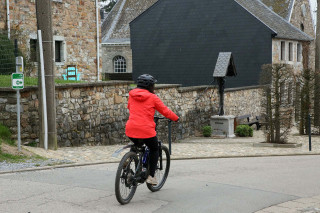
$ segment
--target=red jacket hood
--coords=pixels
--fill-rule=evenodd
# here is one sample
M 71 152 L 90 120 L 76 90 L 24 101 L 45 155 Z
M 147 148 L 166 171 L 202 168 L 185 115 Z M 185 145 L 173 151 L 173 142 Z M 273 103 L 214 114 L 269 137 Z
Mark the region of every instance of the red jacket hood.
M 141 102 L 145 101 L 150 98 L 153 94 L 148 91 L 148 90 L 136 88 L 136 89 L 131 90 L 129 93 L 132 98 L 137 101 Z

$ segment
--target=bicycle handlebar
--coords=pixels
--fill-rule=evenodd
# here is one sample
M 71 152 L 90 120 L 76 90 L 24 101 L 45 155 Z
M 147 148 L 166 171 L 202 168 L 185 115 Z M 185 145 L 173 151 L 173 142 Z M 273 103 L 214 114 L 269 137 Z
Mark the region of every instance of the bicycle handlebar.
M 154 116 L 154 120 L 157 122 L 159 120 L 168 119 L 169 122 L 171 122 L 173 121 L 165 117 L 162 117 Z

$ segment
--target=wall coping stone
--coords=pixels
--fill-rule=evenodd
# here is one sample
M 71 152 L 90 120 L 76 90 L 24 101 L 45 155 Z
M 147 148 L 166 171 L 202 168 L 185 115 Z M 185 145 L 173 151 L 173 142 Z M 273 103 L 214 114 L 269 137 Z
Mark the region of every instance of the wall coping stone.
M 229 88 L 225 89 L 225 92 L 232 92 L 244 90 L 255 89 L 259 89 L 263 87 L 260 85 L 256 85 L 254 86 L 249 86 L 234 88 Z
M 198 91 L 206 90 L 208 88 L 217 88 L 217 86 L 211 85 L 202 85 L 200 86 L 196 86 L 182 87 L 178 89 L 178 92 L 183 93 L 183 92 Z
M 155 89 L 159 89 L 172 88 L 178 88 L 182 86 L 181 84 L 156 84 L 155 87 Z
M 123 85 L 129 85 L 135 83 L 132 81 L 103 81 L 101 82 L 97 82 L 79 83 L 59 84 L 56 84 L 55 88 L 57 89 L 74 88 L 89 87 L 100 86 L 104 86 Z M 22 92 L 37 90 L 38 88 L 38 86 L 27 86 L 23 89 L 19 91 Z M 16 90 L 11 88 L 12 87 L 0 87 L 0 92 L 16 92 Z

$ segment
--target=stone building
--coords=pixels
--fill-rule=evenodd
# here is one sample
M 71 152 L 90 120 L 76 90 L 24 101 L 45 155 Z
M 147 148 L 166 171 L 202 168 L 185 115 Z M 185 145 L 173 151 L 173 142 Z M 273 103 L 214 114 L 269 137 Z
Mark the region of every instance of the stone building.
M 131 79 L 131 73 L 133 69 L 131 44 L 129 23 L 145 10 L 158 1 L 154 0 L 145 2 L 144 0 L 119 0 L 103 24 L 102 29 L 103 72 L 107 74 L 107 78 L 114 79 Z M 309 50 L 308 57 L 308 68 L 314 68 L 314 60 L 315 56 L 314 47 L 314 42 L 312 40 L 315 36 L 311 14 L 310 4 L 309 0 L 261 0 L 266 6 L 279 15 L 274 18 L 280 19 L 288 24 L 293 26 L 307 34 L 310 38 L 308 42 L 306 42 Z M 274 37 L 272 41 L 271 56 L 272 54 L 272 63 L 285 63 L 292 64 L 295 68 L 295 70 L 301 70 L 303 66 L 302 47 L 301 40 L 289 34 L 293 32 L 287 32 L 288 34 L 280 38 Z M 240 1 L 243 2 L 250 2 L 251 0 Z M 253 16 L 258 16 L 259 11 L 255 10 L 258 13 Z M 246 8 L 250 13 L 254 13 L 247 8 Z M 144 60 L 147 60 L 147 55 Z M 127 73 L 126 75 L 120 73 Z M 260 13 L 261 16 L 265 15 Z
M 103 74 L 107 79 L 116 80 L 132 80 L 132 53 L 130 43 L 130 32 L 129 23 L 135 18 L 142 13 L 148 8 L 154 4 L 158 0 L 118 0 L 116 4 L 106 18 L 102 26 L 102 52 Z
M 313 38 L 315 38 L 315 33 L 314 24 L 315 20 L 313 20 L 312 15 L 313 13 L 311 7 L 310 0 L 275 0 L 262 0 L 263 3 L 290 23 Z M 293 62 L 297 62 L 297 60 L 303 60 L 296 58 L 290 61 L 289 57 L 290 45 L 293 45 L 293 55 L 298 56 L 297 51 L 302 51 L 301 49 L 297 50 L 297 41 L 293 41 L 281 39 L 274 39 L 273 44 L 273 62 L 276 63 L 282 62 L 284 61 L 289 64 L 296 64 Z M 310 41 L 309 48 L 309 57 L 307 65 L 309 65 L 305 68 L 315 69 L 315 41 Z M 283 50 L 289 53 L 281 61 L 281 57 L 278 53 L 281 48 L 281 41 Z M 298 67 L 302 68 L 302 64 L 299 64 Z
M 295 21 L 302 27 L 297 27 L 273 11 L 259 0 L 218 0 L 214 1 L 206 0 L 195 3 L 191 0 L 184 0 L 182 5 L 180 0 L 160 0 L 130 23 L 131 39 L 131 45 L 133 57 L 133 79 L 146 71 L 157 78 L 160 83 L 177 83 L 186 86 L 204 85 L 210 83 L 219 52 L 232 52 L 237 69 L 238 77 L 227 80 L 226 87 L 232 88 L 259 85 L 260 74 L 262 65 L 274 63 L 284 63 L 292 65 L 293 69 L 298 72 L 305 68 L 310 68 L 313 63 L 310 44 L 314 40 L 314 36 L 311 18 L 311 11 L 306 6 L 309 1 L 292 1 L 292 9 L 288 9 L 291 15 L 291 21 Z M 290 1 L 278 0 L 273 3 L 281 2 L 287 7 L 291 6 Z M 310 32 L 311 36 L 307 34 L 306 29 Z
M 97 36 L 97 24 L 100 32 L 100 20 L 96 21 L 96 9 L 95 0 L 81 0 L 77 1 L 69 0 L 52 0 L 53 48 L 54 51 L 55 71 L 56 78 L 62 78 L 66 71 L 67 65 L 76 65 L 81 80 L 96 81 L 98 76 L 97 57 L 97 41 L 100 37 L 100 33 Z M 35 0 L 23 0 L 21 1 L 10 1 L 9 9 L 10 15 L 9 17 L 11 33 L 11 38 L 18 38 L 18 44 L 30 64 L 34 65 L 29 74 L 33 76 L 37 75 L 37 59 L 36 55 L 37 31 L 36 8 Z M 7 12 L 6 1 L 1 1 L 0 12 L 0 30 L 7 30 Z

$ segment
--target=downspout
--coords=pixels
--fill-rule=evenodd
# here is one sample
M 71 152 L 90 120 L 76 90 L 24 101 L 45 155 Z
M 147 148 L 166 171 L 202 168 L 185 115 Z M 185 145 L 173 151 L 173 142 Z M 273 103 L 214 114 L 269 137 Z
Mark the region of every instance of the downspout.
M 10 15 L 9 4 L 9 0 L 6 0 L 7 15 L 7 21 L 8 35 L 8 39 L 10 39 Z
M 96 28 L 97 34 L 97 81 L 100 81 L 100 55 L 99 40 L 99 28 L 100 22 L 99 24 L 98 8 L 98 0 L 96 0 L 96 24 L 97 30 Z

